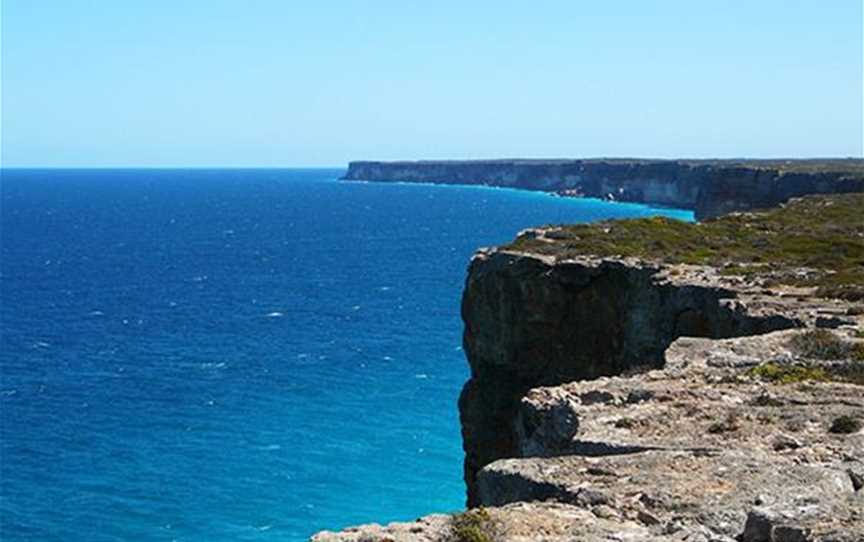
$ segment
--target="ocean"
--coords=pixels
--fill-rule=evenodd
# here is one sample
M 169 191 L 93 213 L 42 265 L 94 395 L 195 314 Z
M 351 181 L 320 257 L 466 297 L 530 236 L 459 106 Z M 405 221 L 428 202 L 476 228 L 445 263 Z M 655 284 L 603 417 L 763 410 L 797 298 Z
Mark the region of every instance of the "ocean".
M 342 169 L 160 169 L 44 170 L 4 169 L 0 181 L 0 480 L 0 539 L 7 541 L 301 541 L 315 531 L 374 521 L 409 520 L 428 513 L 451 511 L 463 506 L 462 457 L 456 401 L 468 373 L 461 346 L 460 296 L 468 262 L 475 248 L 508 242 L 522 228 L 543 224 L 662 214 L 691 221 L 691 212 L 495 188 L 336 181 Z

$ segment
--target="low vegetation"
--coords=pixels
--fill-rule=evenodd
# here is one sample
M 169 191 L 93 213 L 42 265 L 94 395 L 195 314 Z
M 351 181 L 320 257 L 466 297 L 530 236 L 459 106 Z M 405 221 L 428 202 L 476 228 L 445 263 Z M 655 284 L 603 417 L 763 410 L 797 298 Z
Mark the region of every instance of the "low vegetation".
M 724 273 L 762 280 L 766 286 L 781 284 L 816 287 L 817 295 L 864 301 L 864 193 L 826 196 L 811 196 L 791 201 L 783 207 L 755 213 L 734 214 L 694 224 L 663 217 L 607 221 L 591 224 L 562 226 L 552 240 L 522 236 L 505 248 L 551 255 L 561 259 L 584 255 L 636 257 L 669 264 L 711 265 L 722 269 Z
M 451 523 L 452 542 L 493 542 L 492 520 L 487 510 L 481 508 L 477 508 L 452 516 Z
M 715 422 L 708 427 L 708 432 L 714 434 L 719 434 L 733 432 L 737 431 L 740 427 L 740 422 L 737 413 L 732 412 L 728 414 L 722 421 Z
M 853 158 L 842 158 L 838 159 L 765 159 L 739 160 L 735 159 L 725 160 L 681 160 L 684 162 L 699 165 L 705 164 L 732 167 L 741 167 L 765 170 L 776 170 L 782 173 L 822 173 L 833 172 L 846 173 L 848 177 L 859 177 L 864 175 L 864 160 Z
M 831 375 L 824 369 L 820 367 L 793 365 L 786 366 L 768 362 L 760 365 L 750 370 L 749 375 L 760 379 L 774 383 L 783 384 L 790 384 L 811 381 L 827 381 L 832 380 Z
M 791 340 L 790 346 L 795 353 L 801 356 L 814 359 L 831 360 L 844 360 L 849 359 L 859 361 L 864 361 L 864 343 L 847 341 L 827 329 L 814 329 L 794 336 Z
M 618 428 L 631 429 L 636 427 L 637 423 L 634 419 L 627 417 L 623 417 L 618 419 L 613 423 L 614 427 Z
M 864 385 L 864 343 L 845 339 L 828 330 L 816 329 L 803 332 L 792 337 L 789 342 L 790 350 L 802 360 L 795 363 L 785 363 L 771 362 L 763 363 L 749 370 L 747 376 L 778 384 L 791 384 L 805 382 L 843 382 Z M 833 363 L 820 363 L 828 360 Z
M 829 432 L 837 434 L 849 434 L 857 432 L 864 428 L 864 424 L 860 419 L 847 415 L 841 416 L 834 419 L 829 429 Z

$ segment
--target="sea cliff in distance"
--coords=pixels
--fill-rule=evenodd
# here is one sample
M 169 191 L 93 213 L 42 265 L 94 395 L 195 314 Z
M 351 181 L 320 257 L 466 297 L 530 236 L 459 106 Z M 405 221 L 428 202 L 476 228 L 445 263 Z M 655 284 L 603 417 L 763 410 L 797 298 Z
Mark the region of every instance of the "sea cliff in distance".
M 779 161 L 644 161 L 632 160 L 352 163 L 346 179 L 483 184 L 601 196 L 604 191 L 620 199 L 695 208 L 703 223 L 685 223 L 658 217 L 528 229 L 506 246 L 479 250 L 471 261 L 463 295 L 464 349 L 472 372 L 459 397 L 468 511 L 433 515 L 412 522 L 365 526 L 313 536 L 314 542 L 550 542 L 631 540 L 641 542 L 864 542 L 864 192 L 862 181 L 864 160 Z
M 591 197 L 692 209 L 697 219 L 709 218 L 736 211 L 773 207 L 791 198 L 808 194 L 864 192 L 864 160 L 856 158 L 837 159 L 763 160 L 742 159 L 712 160 L 668 160 L 600 158 L 542 160 L 520 159 L 450 161 L 395 161 L 391 162 L 359 161 L 351 162 L 344 180 L 419 182 L 449 184 L 476 184 L 552 192 L 563 195 Z

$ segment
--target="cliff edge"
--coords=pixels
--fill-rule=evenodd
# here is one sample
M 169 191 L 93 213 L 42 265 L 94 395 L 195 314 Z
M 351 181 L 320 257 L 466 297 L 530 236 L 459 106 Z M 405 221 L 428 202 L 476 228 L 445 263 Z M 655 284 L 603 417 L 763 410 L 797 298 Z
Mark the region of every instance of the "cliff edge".
M 736 214 L 694 225 L 658 218 L 526 230 L 510 245 L 478 252 L 471 262 L 463 298 L 464 348 L 472 371 L 459 400 L 465 458 L 468 512 L 431 516 L 411 523 L 364 527 L 316 535 L 315 541 L 438 541 L 481 542 L 543 540 L 566 541 L 862 542 L 864 532 L 864 194 L 802 197 L 771 211 Z
M 808 194 L 864 192 L 864 159 L 778 160 L 650 160 L 628 159 L 587 159 L 583 160 L 497 160 L 388 162 L 352 161 L 343 179 L 392 182 L 417 182 L 498 186 L 552 192 L 567 196 L 588 197 L 663 205 L 694 210 L 697 220 L 714 217 L 730 212 L 772 207 L 796 197 Z

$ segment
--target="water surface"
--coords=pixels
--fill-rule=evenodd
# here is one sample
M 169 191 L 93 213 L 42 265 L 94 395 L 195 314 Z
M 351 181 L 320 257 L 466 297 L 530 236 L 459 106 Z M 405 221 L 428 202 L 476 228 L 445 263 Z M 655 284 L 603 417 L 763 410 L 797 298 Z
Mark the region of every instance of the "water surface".
M 462 506 L 461 453 L 456 400 L 468 370 L 461 349 L 460 295 L 467 263 L 476 247 L 509 241 L 519 229 L 533 225 L 660 213 L 689 220 L 691 212 L 555 197 L 533 192 L 473 187 L 336 182 L 342 170 L 3 170 L 0 183 L 2 322 L 0 398 L 0 532 L 4 541 L 57 540 L 297 541 L 320 529 L 372 521 L 404 520 Z

